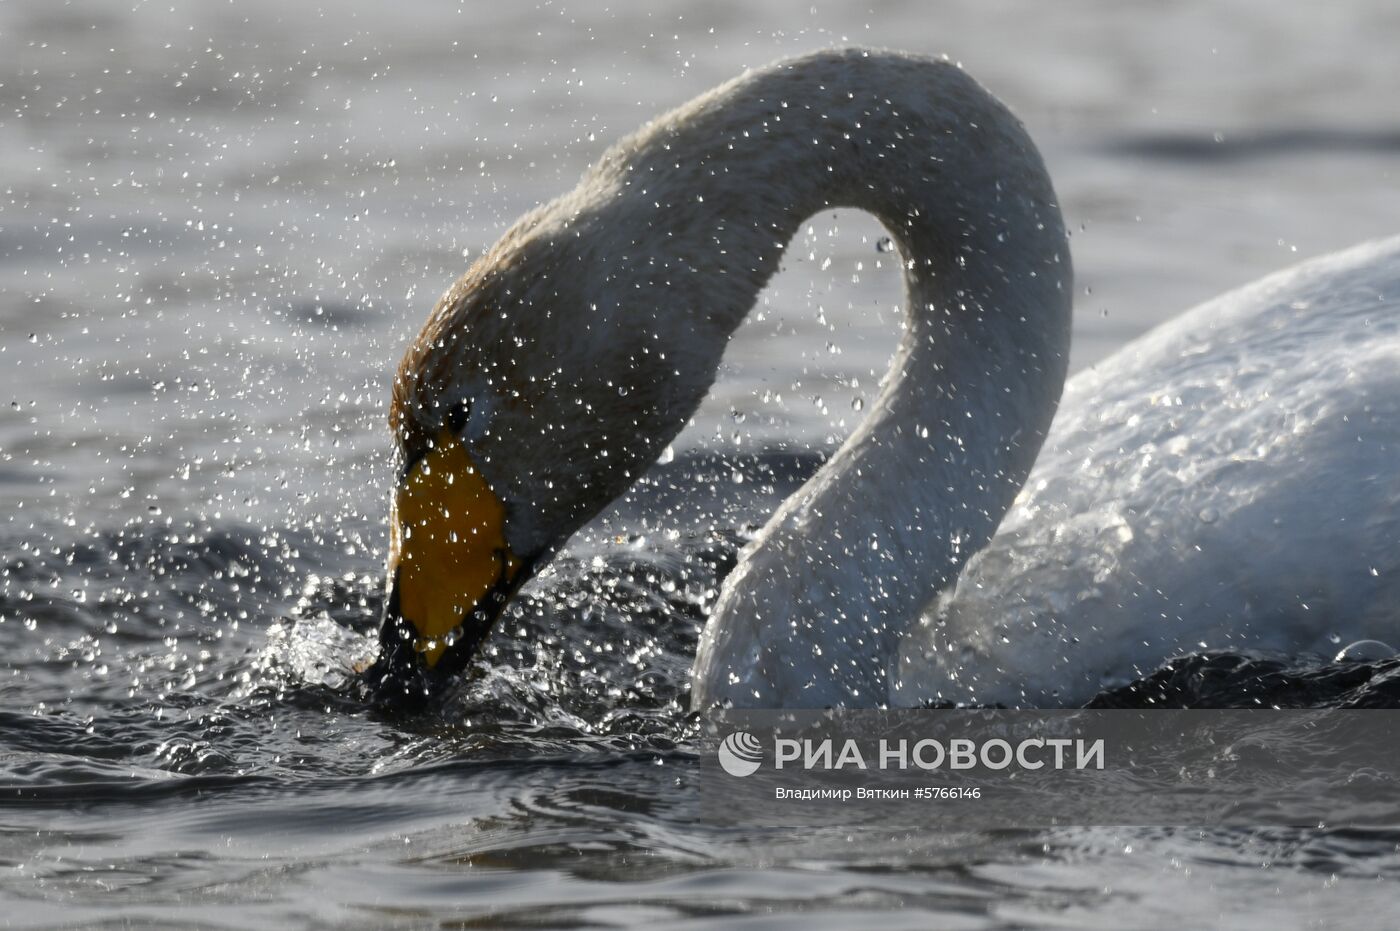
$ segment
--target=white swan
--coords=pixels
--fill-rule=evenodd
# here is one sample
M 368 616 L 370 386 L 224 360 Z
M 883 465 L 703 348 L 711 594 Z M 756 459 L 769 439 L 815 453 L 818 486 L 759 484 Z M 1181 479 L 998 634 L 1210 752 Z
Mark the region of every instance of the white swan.
M 1055 194 L 1032 141 L 1003 106 L 953 65 L 892 53 L 851 50 L 817 53 L 746 74 L 669 113 L 609 150 L 572 192 L 522 218 L 441 300 L 399 369 L 391 415 L 400 457 L 381 654 L 368 679 L 383 699 L 421 696 L 468 661 L 511 592 L 562 542 L 631 483 L 677 433 L 706 393 L 725 346 L 805 218 L 832 205 L 868 209 L 890 230 L 905 261 L 909 321 L 889 374 L 867 417 L 820 472 L 778 510 L 728 578 L 703 634 L 693 673 L 693 705 L 816 706 L 942 701 L 1072 704 L 1179 651 L 1224 646 L 1326 651 L 1341 639 L 1385 638 L 1400 589 L 1400 480 L 1392 463 L 1400 440 L 1400 238 L 1313 262 L 1201 307 L 1073 380 L 1050 432 L 1065 377 L 1072 291 L 1069 253 Z

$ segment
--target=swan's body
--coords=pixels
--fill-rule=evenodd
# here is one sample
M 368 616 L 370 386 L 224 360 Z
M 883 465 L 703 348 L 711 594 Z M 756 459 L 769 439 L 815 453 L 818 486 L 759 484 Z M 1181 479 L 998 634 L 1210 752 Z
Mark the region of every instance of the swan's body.
M 1394 552 L 1396 482 L 1378 466 L 1399 422 L 1388 391 L 1398 343 L 1386 320 L 1398 297 L 1384 291 L 1368 327 L 1358 294 L 1396 281 L 1383 270 L 1396 245 L 1336 272 L 1345 303 L 1302 271 L 1283 311 L 1261 298 L 1238 297 L 1220 320 L 1208 308 L 1077 380 L 1049 451 L 1002 534 L 992 538 L 1037 459 L 1065 380 L 1072 286 L 1067 242 L 1048 174 L 1022 126 L 994 99 L 954 66 L 907 56 L 857 51 L 819 53 L 748 74 L 664 116 L 609 151 L 571 193 L 525 217 L 444 296 L 401 366 L 392 414 L 402 459 L 382 656 L 371 677 L 382 694 L 408 693 L 465 663 L 508 596 L 557 546 L 641 474 L 688 419 L 707 391 L 725 346 L 805 218 L 832 205 L 866 208 L 888 226 L 905 260 L 909 323 L 887 378 L 866 419 L 818 474 L 780 509 L 728 578 L 700 642 L 691 701 L 756 706 L 870 705 L 931 699 L 1060 703 L 1205 638 L 1214 646 L 1274 622 L 1259 594 L 1273 582 L 1341 591 L 1347 567 L 1301 575 L 1295 565 L 1308 548 L 1292 495 L 1351 476 L 1359 485 L 1346 557 Z M 1290 540 L 1274 553 L 1214 555 L 1188 620 L 1171 617 L 1204 559 L 1190 554 L 1279 517 Z M 1331 415 L 1360 417 L 1369 392 L 1378 420 L 1362 452 L 1291 464 L 1342 436 Z M 1297 613 L 1276 616 L 1273 642 L 1311 648 L 1338 623 L 1300 624 Z M 925 607 L 984 546 L 935 624 L 921 625 Z M 1345 637 L 1383 634 L 1358 606 Z M 1218 579 L 1243 579 L 1234 590 L 1256 600 L 1235 603 Z M 1333 333 L 1328 303 L 1344 303 Z M 1299 332 L 1275 325 L 1292 314 Z
M 1150 333 L 1068 383 L 1055 423 L 1024 490 L 989 546 L 973 557 L 950 593 L 903 639 L 894 702 L 936 700 L 1042 706 L 1083 702 L 1105 685 L 1145 674 L 1171 655 L 1206 649 L 1262 649 L 1332 655 L 1343 645 L 1366 638 L 1395 643 L 1400 612 L 1400 237 L 1307 262 L 1210 301 Z

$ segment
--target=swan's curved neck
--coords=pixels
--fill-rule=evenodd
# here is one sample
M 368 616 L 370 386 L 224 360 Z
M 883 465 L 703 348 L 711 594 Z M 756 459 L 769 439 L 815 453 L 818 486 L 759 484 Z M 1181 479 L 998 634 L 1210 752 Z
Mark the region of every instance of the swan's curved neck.
M 946 63 L 858 51 L 817 53 L 745 75 L 666 115 L 610 149 L 573 192 L 522 218 L 441 301 L 409 355 L 397 389 L 403 410 L 441 410 L 472 400 L 463 438 L 489 486 L 506 505 L 505 539 L 513 553 L 541 554 L 574 532 L 632 483 L 682 428 L 707 393 L 729 338 L 752 306 L 801 223 L 820 209 L 851 206 L 874 213 L 899 243 L 908 291 L 907 325 L 888 376 L 868 415 L 828 464 L 780 510 L 727 583 L 696 658 L 695 695 L 749 705 L 881 701 L 894 643 L 923 606 L 989 538 L 1027 474 L 1051 420 L 1065 377 L 1072 277 L 1060 213 L 1044 166 L 1020 123 L 970 78 Z
M 1030 470 L 1053 415 L 1064 382 L 1069 344 L 1071 268 L 1061 217 L 1045 168 L 1022 127 L 999 103 L 959 70 L 944 64 L 860 53 L 822 55 L 742 78 L 665 117 L 610 153 L 597 171 L 615 184 L 621 201 L 651 216 L 634 218 L 652 267 L 666 270 L 668 292 L 684 296 L 673 312 L 687 315 L 686 335 L 719 349 L 751 307 L 801 223 L 822 208 L 856 207 L 873 213 L 895 237 L 905 264 L 908 325 L 877 400 L 864 420 L 826 466 L 776 514 L 727 586 L 696 660 L 696 700 L 727 699 L 743 705 L 883 702 L 894 644 L 924 606 L 990 538 Z M 678 348 L 683 366 L 699 354 L 705 388 L 720 355 Z

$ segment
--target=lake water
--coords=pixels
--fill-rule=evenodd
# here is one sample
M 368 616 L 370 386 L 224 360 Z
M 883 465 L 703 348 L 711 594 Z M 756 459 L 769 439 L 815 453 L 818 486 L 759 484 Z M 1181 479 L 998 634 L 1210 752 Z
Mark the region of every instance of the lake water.
M 1045 153 L 1072 228 L 1078 287 L 1074 366 L 1083 367 L 1194 302 L 1306 257 L 1400 230 L 1399 8 L 1379 1 L 1347 4 L 917 3 L 614 4 L 298 4 L 246 0 L 219 4 L 0 3 L 0 923 L 19 927 L 109 923 L 168 927 L 718 925 L 729 927 L 1380 926 L 1399 901 L 1400 832 L 1079 830 L 974 834 L 725 831 L 697 826 L 687 813 L 696 763 L 685 687 L 698 629 L 741 540 L 848 432 L 893 349 L 901 292 L 874 221 L 850 212 L 814 217 L 730 350 L 716 392 L 674 446 L 674 458 L 572 542 L 505 617 L 471 682 L 434 714 L 402 721 L 371 713 L 346 694 L 347 670 L 371 650 L 380 610 L 390 460 L 384 418 L 390 370 L 437 296 L 519 213 L 565 190 L 614 137 L 745 68 L 808 49 L 851 42 L 951 55 L 1019 112 Z M 1163 672 L 1186 702 L 1389 704 L 1393 663 L 1336 668 L 1305 657 L 1276 660 L 1266 687 L 1256 658 L 1195 657 Z

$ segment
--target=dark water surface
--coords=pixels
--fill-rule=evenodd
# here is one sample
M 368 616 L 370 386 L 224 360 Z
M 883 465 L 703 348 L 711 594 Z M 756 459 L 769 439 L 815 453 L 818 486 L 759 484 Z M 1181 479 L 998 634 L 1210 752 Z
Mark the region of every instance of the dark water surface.
M 371 654 L 381 603 L 389 461 L 383 414 L 391 366 L 439 292 L 523 210 L 565 189 L 613 137 L 753 63 L 843 40 L 953 54 L 1019 111 L 1046 152 L 1073 227 L 1080 286 L 1075 363 L 1083 367 L 1190 303 L 1298 259 L 1396 230 L 1396 12 L 1385 2 L 1319 5 L 1054 5 L 893 3 L 871 11 L 813 3 L 714 4 L 702 14 L 663 4 L 622 7 L 247 3 L 224 4 L 0 3 L 0 926 L 521 927 L 718 924 L 728 927 L 1386 927 L 1400 902 L 1400 833 L 1393 830 L 1077 830 L 982 833 L 724 830 L 699 826 L 694 812 L 695 732 L 685 689 L 699 628 L 739 544 L 851 429 L 894 344 L 901 296 L 870 219 L 845 213 L 814 218 L 732 348 L 713 397 L 647 480 L 573 542 L 510 610 L 462 689 L 425 717 L 385 718 L 352 699 L 351 670 Z M 1395 707 L 1397 662 L 1213 655 L 1181 658 L 1096 704 Z
M 144 522 L 10 557 L 0 570 L 6 670 L 0 701 L 0 895 L 17 926 L 106 920 L 239 927 L 313 923 L 364 925 L 605 926 L 718 919 L 727 924 L 849 926 L 870 921 L 920 927 L 934 916 L 972 928 L 1046 922 L 1116 926 L 1126 915 L 1152 926 L 1182 912 L 1204 921 L 1222 910 L 1273 908 L 1282 899 L 1345 914 L 1339 884 L 1386 902 L 1400 870 L 1400 831 L 1105 830 L 887 835 L 834 826 L 830 831 L 722 830 L 700 824 L 694 791 L 696 730 L 685 688 L 699 628 L 746 524 L 816 467 L 817 458 L 774 455 L 729 459 L 696 455 L 660 469 L 526 592 L 504 619 L 489 654 L 444 706 L 418 718 L 392 719 L 368 710 L 351 696 L 351 666 L 371 653 L 383 595 L 375 561 L 345 559 L 340 535 Z M 1400 662 L 1342 663 L 1217 654 L 1182 658 L 1132 686 L 1099 695 L 1097 705 L 1396 706 Z M 643 516 L 657 514 L 684 531 L 647 536 Z M 1182 904 L 1170 889 L 1213 890 Z M 346 567 L 336 578 L 320 575 L 328 563 Z

